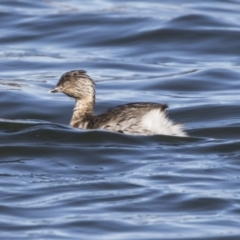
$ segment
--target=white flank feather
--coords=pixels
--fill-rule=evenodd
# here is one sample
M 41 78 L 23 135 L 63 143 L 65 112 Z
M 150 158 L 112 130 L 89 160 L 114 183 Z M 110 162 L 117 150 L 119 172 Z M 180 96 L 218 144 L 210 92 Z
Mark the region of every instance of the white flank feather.
M 158 109 L 152 109 L 143 116 L 142 121 L 143 127 L 145 128 L 154 134 L 172 135 L 177 136 L 183 136 L 181 137 L 187 136 L 187 134 L 183 132 L 181 124 L 176 124 L 167 117 L 165 112 Z

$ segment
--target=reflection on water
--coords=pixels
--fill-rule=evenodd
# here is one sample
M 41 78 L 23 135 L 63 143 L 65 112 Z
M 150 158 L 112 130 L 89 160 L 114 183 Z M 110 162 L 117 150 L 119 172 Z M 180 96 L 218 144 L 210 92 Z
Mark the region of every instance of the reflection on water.
M 5 239 L 100 239 L 235 239 L 239 239 L 239 219 L 240 193 L 238 189 L 239 181 L 240 131 L 239 86 L 239 57 L 240 53 L 238 1 L 204 1 L 200 3 L 185 1 L 122 1 L 113 0 L 109 1 L 44 1 L 32 2 L 28 0 L 14 1 L 2 1 L 1 16 L 0 61 L 1 65 L 0 86 L 0 177 L 1 184 L 0 216 L 1 237 Z M 52 95 L 47 93 L 63 73 L 74 69 L 86 69 L 96 82 L 97 94 L 95 112 L 99 113 L 110 107 L 128 102 L 147 101 L 169 104 L 170 117 L 184 124 L 189 135 L 187 139 L 167 136 L 132 136 L 97 130 L 91 131 L 73 129 L 68 126 L 74 104 L 73 100 L 60 94 Z

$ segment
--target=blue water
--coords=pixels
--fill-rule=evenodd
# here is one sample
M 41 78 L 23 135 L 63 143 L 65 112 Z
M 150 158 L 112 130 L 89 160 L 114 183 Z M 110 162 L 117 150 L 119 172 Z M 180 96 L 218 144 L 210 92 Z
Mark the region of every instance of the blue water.
M 83 1 L 7 0 L 1 1 L 0 16 L 0 63 L 1 67 L 0 78 L 0 225 L 1 239 L 112 239 L 119 240 L 182 239 L 240 239 L 240 109 L 239 105 L 240 77 L 240 0 L 168 1 L 127 1 L 113 0 Z M 48 94 L 47 91 L 55 85 L 62 74 L 73 69 L 84 69 L 96 82 L 97 93 L 95 112 L 99 113 L 118 104 L 148 101 L 169 104 L 168 115 L 177 122 L 183 123 L 189 136 L 185 138 L 158 135 L 149 137 L 125 135 L 98 130 L 87 131 L 70 128 L 68 124 L 71 117 L 74 101 L 62 94 Z

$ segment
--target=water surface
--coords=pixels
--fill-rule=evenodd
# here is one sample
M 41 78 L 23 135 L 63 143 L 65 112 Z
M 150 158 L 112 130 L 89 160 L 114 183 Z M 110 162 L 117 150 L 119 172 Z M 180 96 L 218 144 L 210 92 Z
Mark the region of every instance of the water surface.
M 240 154 L 240 109 L 239 105 L 240 51 L 240 29 L 239 0 L 202 1 L 198 3 L 191 1 L 121 1 L 117 0 L 85 1 L 52 1 L 8 0 L 1 3 L 0 18 L 1 22 L 0 55 L 1 72 L 0 79 L 0 228 L 2 239 L 203 239 L 240 239 L 240 192 L 239 188 Z M 183 123 L 189 136 L 185 138 L 166 136 L 132 136 L 98 130 L 86 131 L 68 127 L 74 104 L 73 100 L 61 94 L 47 94 L 48 90 L 53 87 L 64 72 L 75 69 L 84 69 L 96 81 L 97 93 L 95 112 L 99 113 L 110 107 L 128 102 L 149 101 L 169 104 L 168 115 L 177 122 Z

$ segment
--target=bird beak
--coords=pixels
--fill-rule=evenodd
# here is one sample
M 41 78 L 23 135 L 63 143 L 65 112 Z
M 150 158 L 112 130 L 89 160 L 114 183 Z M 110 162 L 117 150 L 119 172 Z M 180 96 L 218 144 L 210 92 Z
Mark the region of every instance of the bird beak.
M 55 87 L 51 89 L 47 92 L 50 93 L 60 92 L 60 91 L 59 87 Z

